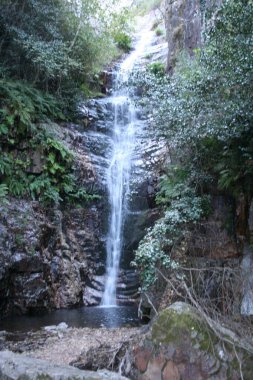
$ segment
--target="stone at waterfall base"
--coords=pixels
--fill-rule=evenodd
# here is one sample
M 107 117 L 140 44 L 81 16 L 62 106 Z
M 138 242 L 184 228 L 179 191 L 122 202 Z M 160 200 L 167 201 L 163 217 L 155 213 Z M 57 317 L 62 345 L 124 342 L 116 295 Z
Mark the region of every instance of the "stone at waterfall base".
M 2 351 L 0 354 L 0 379 L 9 380 L 17 380 L 21 379 L 30 380 L 97 380 L 127 380 L 127 378 L 119 375 L 119 374 L 104 370 L 98 372 L 84 371 L 68 366 L 59 366 L 43 360 L 31 358 L 19 354 L 15 354 L 10 351 Z
M 138 380 L 240 380 L 240 364 L 241 362 L 244 380 L 253 380 L 253 354 L 247 349 L 243 349 L 239 346 L 244 342 L 238 342 L 234 333 L 231 331 L 219 326 L 221 335 L 226 338 L 227 342 L 222 341 L 213 331 L 196 309 L 185 303 L 181 302 L 177 302 L 166 309 L 159 313 L 157 317 L 151 325 L 148 332 L 139 337 L 137 337 L 127 353 L 131 361 L 131 371 L 124 373 L 131 378 Z M 229 340 L 232 344 L 228 343 Z

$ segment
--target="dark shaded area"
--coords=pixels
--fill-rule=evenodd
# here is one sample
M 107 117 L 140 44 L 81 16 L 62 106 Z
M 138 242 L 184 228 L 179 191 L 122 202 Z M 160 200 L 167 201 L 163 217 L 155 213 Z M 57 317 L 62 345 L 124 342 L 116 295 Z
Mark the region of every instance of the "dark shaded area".
M 76 309 L 59 310 L 49 313 L 43 313 L 39 315 L 29 316 L 9 317 L 1 321 L 0 329 L 12 332 L 16 331 L 25 332 L 36 330 L 49 325 L 56 325 L 64 321 L 69 327 L 86 327 L 95 328 L 104 327 L 113 328 L 117 327 L 138 326 L 140 322 L 138 318 L 138 311 L 136 307 L 130 306 L 124 307 L 111 307 L 107 308 L 101 307 L 84 307 Z

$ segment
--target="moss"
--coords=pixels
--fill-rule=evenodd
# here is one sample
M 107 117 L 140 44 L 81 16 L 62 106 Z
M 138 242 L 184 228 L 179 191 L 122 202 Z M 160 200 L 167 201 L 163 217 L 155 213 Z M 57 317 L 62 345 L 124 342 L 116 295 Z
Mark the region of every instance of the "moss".
M 166 309 L 161 314 L 153 325 L 152 334 L 152 339 L 154 343 L 161 343 L 166 344 L 175 343 L 178 345 L 184 344 L 188 340 L 194 348 L 209 352 L 213 354 L 214 352 L 214 345 L 218 342 L 217 338 L 204 321 L 190 311 L 188 312 L 179 313 L 172 309 Z
M 252 380 L 253 366 L 252 354 L 238 347 L 235 355 L 234 345 L 227 342 L 221 342 L 220 340 L 201 316 L 201 315 L 191 307 L 180 303 L 179 304 L 163 310 L 153 324 L 151 332 L 151 340 L 146 339 L 145 345 L 147 345 L 149 340 L 151 344 L 150 349 L 154 356 L 159 356 L 160 351 L 167 353 L 166 346 L 171 346 L 175 349 L 189 354 L 188 360 L 193 360 L 201 358 L 210 358 L 210 364 L 214 363 L 212 366 L 212 376 L 226 374 L 227 379 L 237 378 L 240 371 L 240 365 L 238 357 L 242 365 L 242 370 L 245 380 Z M 231 340 L 231 336 L 224 336 L 224 338 Z

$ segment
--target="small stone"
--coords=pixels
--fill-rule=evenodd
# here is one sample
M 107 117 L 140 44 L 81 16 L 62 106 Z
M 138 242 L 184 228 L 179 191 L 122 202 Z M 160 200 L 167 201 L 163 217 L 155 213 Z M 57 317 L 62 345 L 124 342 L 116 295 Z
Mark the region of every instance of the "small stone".
M 177 366 L 171 361 L 169 361 L 166 365 L 162 373 L 162 380 L 180 380 L 180 375 Z
M 62 322 L 57 325 L 57 329 L 64 330 L 68 328 L 68 325 L 64 322 Z
M 135 365 L 137 369 L 141 372 L 145 372 L 147 368 L 148 364 L 149 361 L 152 355 L 152 354 L 149 350 L 141 348 L 138 348 L 135 354 Z
M 161 362 L 160 357 L 156 358 L 155 358 L 149 361 L 147 371 L 145 372 L 145 376 L 150 380 L 162 380 L 162 372 L 163 362 Z M 170 379 L 168 378 L 168 380 L 172 380 Z
M 56 325 L 52 325 L 50 326 L 45 326 L 44 329 L 45 331 L 50 332 L 55 332 L 57 328 L 57 326 Z

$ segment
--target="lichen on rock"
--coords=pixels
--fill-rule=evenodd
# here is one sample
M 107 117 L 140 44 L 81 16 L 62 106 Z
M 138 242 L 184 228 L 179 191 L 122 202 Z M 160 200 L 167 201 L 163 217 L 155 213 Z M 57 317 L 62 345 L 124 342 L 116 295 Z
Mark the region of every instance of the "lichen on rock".
M 140 380 L 203 380 L 207 379 L 220 380 L 232 379 L 236 380 L 241 378 L 239 369 L 241 364 L 244 372 L 244 379 L 250 380 L 253 368 L 253 355 L 246 350 L 237 347 L 237 342 L 232 339 L 233 334 L 229 335 L 230 344 L 226 338 L 226 344 L 220 337 L 209 325 L 201 314 L 194 307 L 182 302 L 177 302 L 158 314 L 147 333 L 137 340 L 132 351 L 133 363 L 134 363 L 133 378 Z

